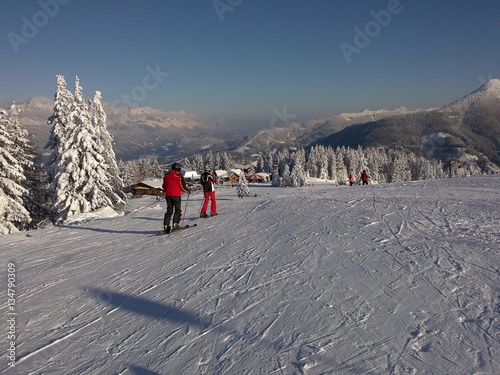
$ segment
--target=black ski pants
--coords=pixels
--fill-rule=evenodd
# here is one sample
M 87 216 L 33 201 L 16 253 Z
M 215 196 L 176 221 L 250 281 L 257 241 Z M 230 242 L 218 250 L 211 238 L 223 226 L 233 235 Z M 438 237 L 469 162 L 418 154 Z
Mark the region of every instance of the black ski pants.
M 181 197 L 176 197 L 166 196 L 167 208 L 167 210 L 164 217 L 164 226 L 169 226 L 170 224 L 170 220 L 173 213 L 173 224 L 179 224 L 181 219 Z

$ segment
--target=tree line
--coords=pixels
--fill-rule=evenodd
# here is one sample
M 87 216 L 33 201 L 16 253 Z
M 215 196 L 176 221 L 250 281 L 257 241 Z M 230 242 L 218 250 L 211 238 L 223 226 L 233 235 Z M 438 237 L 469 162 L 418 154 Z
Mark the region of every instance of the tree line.
M 435 159 L 427 159 L 407 150 L 381 147 L 357 148 L 341 147 L 334 149 L 330 146 L 316 145 L 307 150 L 303 148 L 291 150 L 287 149 L 275 150 L 260 154 L 251 172 L 264 172 L 272 175 L 274 186 L 293 187 L 305 186 L 311 177 L 330 181 L 340 185 L 347 184 L 349 173 L 359 180 L 363 169 L 369 174 L 373 183 L 386 183 L 411 181 L 442 178 L 447 176 L 441 162 Z M 159 178 L 163 177 L 163 171 L 156 159 L 141 159 L 118 163 L 122 179 L 129 185 L 147 178 Z M 214 153 L 209 151 L 206 155 L 197 154 L 192 158 L 185 158 L 182 165 L 184 169 L 196 171 L 201 174 L 207 165 L 210 170 L 229 170 L 234 168 L 235 164 L 232 155 L 226 152 Z M 245 160 L 240 159 L 237 163 L 245 165 Z

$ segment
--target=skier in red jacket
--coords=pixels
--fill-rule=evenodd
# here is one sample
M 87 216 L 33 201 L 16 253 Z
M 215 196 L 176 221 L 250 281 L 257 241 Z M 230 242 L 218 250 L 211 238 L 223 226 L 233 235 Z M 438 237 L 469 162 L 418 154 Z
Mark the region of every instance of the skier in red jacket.
M 162 233 L 167 234 L 171 232 L 171 230 L 176 230 L 180 229 L 180 224 L 182 210 L 181 209 L 181 196 L 182 192 L 191 193 L 190 189 L 186 185 L 184 178 L 181 173 L 181 166 L 178 162 L 172 164 L 171 171 L 170 171 L 164 175 L 163 182 L 163 189 L 167 205 L 167 210 L 164 216 L 164 225 Z M 170 226 L 170 220 L 173 213 L 173 220 L 172 229 Z
M 362 185 L 368 185 L 368 180 L 370 177 L 366 172 L 366 170 L 363 170 L 362 174 L 361 172 L 361 177 Z
M 350 173 L 348 179 L 350 186 L 352 186 L 354 184 L 355 180 L 353 175 L 351 174 L 353 173 Z

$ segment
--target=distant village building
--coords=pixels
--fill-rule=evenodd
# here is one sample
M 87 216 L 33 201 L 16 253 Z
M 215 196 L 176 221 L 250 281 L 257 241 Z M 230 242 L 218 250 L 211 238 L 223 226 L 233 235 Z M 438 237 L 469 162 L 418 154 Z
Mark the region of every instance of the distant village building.
M 163 192 L 162 185 L 163 181 L 160 179 L 146 179 L 146 180 L 136 183 L 127 188 L 135 195 L 161 195 Z
M 236 168 L 228 171 L 222 170 L 215 170 L 217 184 L 221 185 L 226 184 L 239 184 L 240 174 L 244 173 L 248 181 L 254 183 L 266 183 L 270 182 L 270 175 L 267 173 L 254 173 L 251 167 L 249 167 L 250 173 L 245 173 L 242 169 Z M 126 191 L 138 196 L 147 195 L 162 195 L 163 193 L 162 187 L 163 181 L 162 179 L 146 179 L 146 180 L 139 182 L 127 187 Z M 195 190 L 200 181 L 201 176 L 195 171 L 183 171 L 181 172 L 189 186 L 195 185 Z
M 228 171 L 228 182 L 231 184 L 237 184 L 239 181 L 242 170 L 240 169 L 235 169 Z
M 187 171 L 183 170 L 181 172 L 185 179 L 187 183 L 188 182 L 195 184 L 200 182 L 201 175 L 200 175 L 195 171 Z
M 217 184 L 221 185 L 229 182 L 229 176 L 228 171 L 224 170 L 217 170 L 215 171 Z
M 266 183 L 270 182 L 270 176 L 268 173 L 260 172 L 259 173 L 255 173 L 248 175 L 246 175 L 246 177 L 249 182 Z

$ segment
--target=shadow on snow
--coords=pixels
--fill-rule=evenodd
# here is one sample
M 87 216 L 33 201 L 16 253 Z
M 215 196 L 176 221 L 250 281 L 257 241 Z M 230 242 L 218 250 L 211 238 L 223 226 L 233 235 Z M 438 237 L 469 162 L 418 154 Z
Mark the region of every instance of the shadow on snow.
M 147 299 L 101 289 L 92 288 L 88 290 L 95 299 L 100 300 L 109 305 L 124 310 L 166 322 L 171 322 L 191 325 L 192 326 L 197 326 L 203 329 L 207 328 L 210 323 L 209 319 L 202 318 L 196 314 L 167 304 L 151 301 Z

